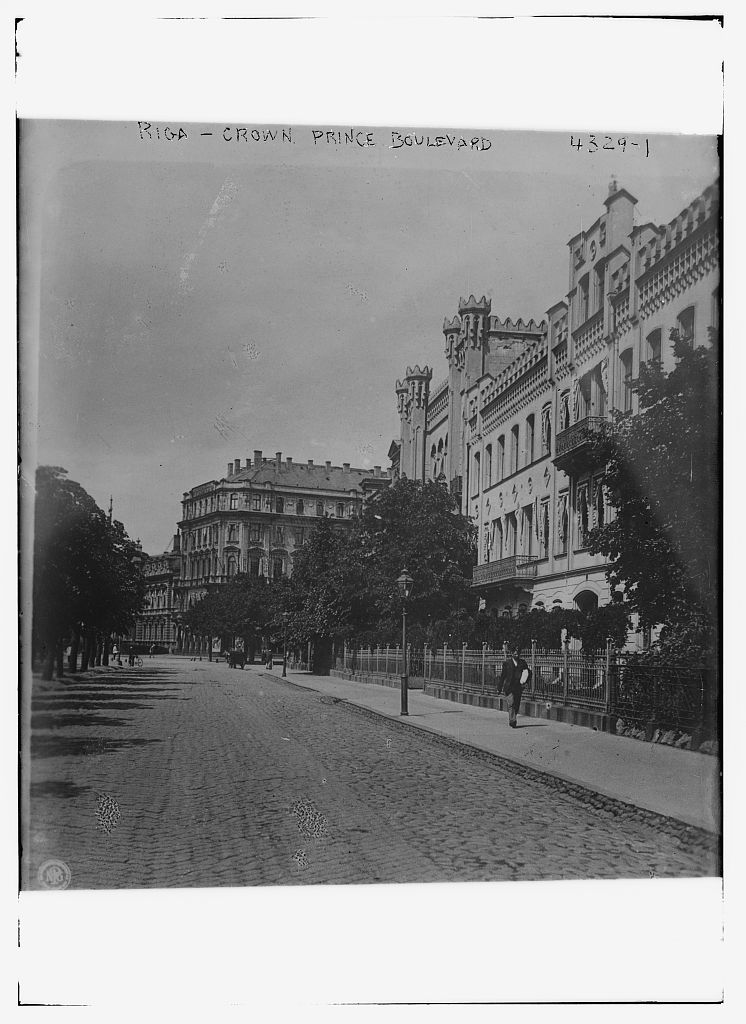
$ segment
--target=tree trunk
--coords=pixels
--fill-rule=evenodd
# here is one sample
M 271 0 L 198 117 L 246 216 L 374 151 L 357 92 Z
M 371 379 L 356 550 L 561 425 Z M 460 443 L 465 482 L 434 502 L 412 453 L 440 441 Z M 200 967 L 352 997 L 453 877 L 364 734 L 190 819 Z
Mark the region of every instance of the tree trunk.
M 80 672 L 87 672 L 91 658 L 91 639 L 90 634 L 87 630 L 83 635 L 83 646 L 81 659 Z
M 80 643 L 80 637 L 79 630 L 76 628 L 73 632 L 71 643 L 70 653 L 68 659 L 68 665 L 69 671 L 73 673 L 77 671 L 77 660 Z
M 102 650 L 102 665 L 107 666 L 109 665 L 110 643 L 110 638 L 109 634 L 105 634 L 103 639 Z
M 57 669 L 56 673 L 58 681 L 64 677 L 64 642 L 60 640 L 56 646 L 56 663 Z
M 41 677 L 43 680 L 48 681 L 52 679 L 53 671 L 55 663 L 56 646 L 53 640 L 47 640 L 44 656 Z
M 95 666 L 101 666 L 102 662 L 102 650 L 103 646 L 102 642 L 102 638 L 100 633 L 96 633 L 95 638 Z

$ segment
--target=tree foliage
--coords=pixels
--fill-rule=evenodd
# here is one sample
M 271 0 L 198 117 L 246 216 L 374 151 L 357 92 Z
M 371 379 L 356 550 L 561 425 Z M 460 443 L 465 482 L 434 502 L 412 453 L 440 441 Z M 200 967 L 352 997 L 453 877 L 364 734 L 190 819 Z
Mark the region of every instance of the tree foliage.
M 643 366 L 634 386 L 639 398 L 640 414 L 616 416 L 611 435 L 598 445 L 597 457 L 607 463 L 604 481 L 615 518 L 590 533 L 590 551 L 608 557 L 607 577 L 613 591 L 622 590 L 629 609 L 638 614 L 642 627 L 662 625 L 662 642 L 681 643 L 689 650 L 712 650 L 716 633 L 718 578 L 717 537 L 719 517 L 719 444 L 720 428 L 716 345 L 691 349 L 673 331 L 672 338 L 677 364 L 668 375 L 655 363 Z
M 366 507 L 350 533 L 342 534 L 331 521 L 322 520 L 294 560 L 291 584 L 294 635 L 298 639 L 313 639 L 323 636 L 338 639 L 353 637 L 373 642 L 390 640 L 401 628 L 401 602 L 396 581 L 406 566 L 414 580 L 412 596 L 408 604 L 408 620 L 412 642 L 421 642 L 433 631 L 436 623 L 460 612 L 475 615 L 477 602 L 470 587 L 474 557 L 474 529 L 469 520 L 460 513 L 455 500 L 440 484 L 402 480 L 395 483 Z
M 51 658 L 62 642 L 74 634 L 86 635 L 124 631 L 131 625 L 142 603 L 144 589 L 138 549 L 129 538 L 120 522 L 110 520 L 81 485 L 68 479 L 66 470 L 59 467 L 43 466 L 37 469 L 34 536 L 33 631 L 35 649 L 44 646 L 47 656 L 44 674 L 51 677 Z

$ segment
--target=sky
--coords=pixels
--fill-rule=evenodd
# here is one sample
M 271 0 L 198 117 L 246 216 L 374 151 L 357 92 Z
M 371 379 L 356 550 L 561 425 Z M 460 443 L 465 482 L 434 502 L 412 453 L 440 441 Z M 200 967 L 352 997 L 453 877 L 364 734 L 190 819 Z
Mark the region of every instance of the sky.
M 390 128 L 364 129 L 374 146 L 342 145 L 312 134 L 329 126 L 289 126 L 292 143 L 252 141 L 255 126 L 178 124 L 187 137 L 168 139 L 140 131 L 137 122 L 24 121 L 21 128 L 21 330 L 27 390 L 21 421 L 36 463 L 61 465 L 105 508 L 112 495 L 115 517 L 154 555 L 170 546 L 184 490 L 224 475 L 228 460 L 252 457 L 253 451 L 360 466 L 387 465 L 387 451 L 398 430 L 394 385 L 409 365 L 428 363 L 436 385 L 446 376 L 441 325 L 468 293 L 491 296 L 493 314 L 539 319 L 568 289 L 567 240 L 600 215 L 612 175 L 639 199 L 638 221 L 666 222 L 718 176 L 718 155 L 711 137 L 629 135 L 623 151 L 615 131 L 612 151 L 592 150 L 587 132 L 573 148 L 569 133 L 448 131 L 452 137 L 486 139 L 477 146 L 398 146 Z M 444 136 L 446 129 L 417 129 L 418 138 Z

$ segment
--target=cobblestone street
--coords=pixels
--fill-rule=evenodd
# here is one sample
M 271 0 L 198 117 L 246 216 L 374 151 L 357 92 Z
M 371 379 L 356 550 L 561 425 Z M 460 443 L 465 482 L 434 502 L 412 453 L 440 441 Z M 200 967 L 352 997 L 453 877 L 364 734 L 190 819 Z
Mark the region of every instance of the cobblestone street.
M 60 860 L 71 870 L 71 888 L 227 886 L 290 884 L 695 876 L 715 872 L 714 854 L 622 811 L 591 806 L 465 748 L 386 720 L 262 672 L 258 666 L 235 672 L 222 663 L 154 658 L 141 669 L 109 670 L 81 681 L 35 685 L 32 715 L 30 810 L 25 857 L 25 888 L 40 888 L 39 867 L 48 860 Z

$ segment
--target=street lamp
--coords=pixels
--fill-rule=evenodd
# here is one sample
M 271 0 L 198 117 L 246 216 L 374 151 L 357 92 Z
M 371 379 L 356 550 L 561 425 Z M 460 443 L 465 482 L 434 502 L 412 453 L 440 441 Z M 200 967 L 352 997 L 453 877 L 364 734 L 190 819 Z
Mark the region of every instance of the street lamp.
M 408 716 L 408 676 L 407 653 L 407 602 L 411 594 L 413 581 L 405 567 L 397 581 L 399 592 L 402 599 L 402 636 L 403 670 L 401 677 L 401 716 Z
M 287 625 L 290 618 L 290 613 L 286 611 L 282 612 L 283 628 L 283 660 L 282 677 L 286 679 L 287 671 L 287 646 L 286 637 Z

